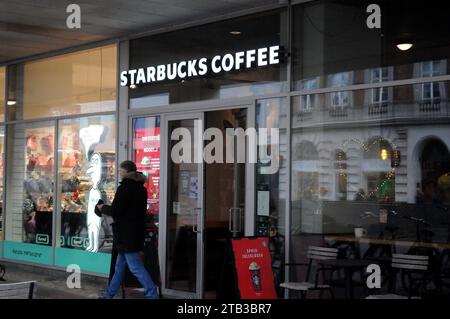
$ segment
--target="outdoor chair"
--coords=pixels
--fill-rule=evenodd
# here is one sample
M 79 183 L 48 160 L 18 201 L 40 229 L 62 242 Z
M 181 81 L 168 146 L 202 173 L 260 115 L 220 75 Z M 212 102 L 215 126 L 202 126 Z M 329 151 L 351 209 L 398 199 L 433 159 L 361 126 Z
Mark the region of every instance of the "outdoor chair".
M 421 299 L 422 295 L 425 290 L 427 282 L 427 274 L 429 263 L 429 257 L 423 255 L 393 254 L 391 266 L 391 275 L 389 287 L 389 293 L 386 294 L 370 295 L 365 299 Z M 400 275 L 402 288 L 406 291 L 406 296 L 402 294 L 396 294 L 395 291 L 397 287 L 397 281 L 398 275 Z M 413 297 L 414 292 L 418 295 Z
M 308 263 L 295 263 L 285 264 L 285 266 L 300 266 L 307 267 L 305 280 L 301 282 L 285 282 L 280 284 L 280 287 L 286 289 L 300 292 L 302 299 L 305 299 L 308 291 L 320 291 L 320 299 L 322 296 L 324 291 L 328 291 L 333 299 L 334 295 L 331 287 L 326 279 L 326 272 L 331 269 L 319 266 L 319 262 L 323 260 L 337 259 L 338 249 L 332 248 L 309 246 L 307 254 L 309 261 Z M 322 273 L 322 283 L 319 282 L 320 278 L 319 278 Z

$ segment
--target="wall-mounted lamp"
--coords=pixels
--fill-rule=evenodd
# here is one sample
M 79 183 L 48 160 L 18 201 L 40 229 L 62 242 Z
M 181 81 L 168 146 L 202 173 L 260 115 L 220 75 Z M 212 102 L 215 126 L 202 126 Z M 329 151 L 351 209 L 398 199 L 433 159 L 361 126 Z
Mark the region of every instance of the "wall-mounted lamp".
M 8 106 L 12 106 L 16 105 L 17 102 L 14 100 L 8 100 L 7 103 Z

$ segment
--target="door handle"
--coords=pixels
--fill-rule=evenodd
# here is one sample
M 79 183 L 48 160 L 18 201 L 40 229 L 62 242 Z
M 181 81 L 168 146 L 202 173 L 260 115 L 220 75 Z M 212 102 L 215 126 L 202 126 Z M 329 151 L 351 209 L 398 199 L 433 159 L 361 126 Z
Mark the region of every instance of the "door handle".
M 200 233 L 202 232 L 198 230 L 198 222 L 199 216 L 202 210 L 201 208 L 197 208 L 193 209 L 194 213 L 193 214 L 193 232 L 196 233 Z
M 233 233 L 233 208 L 230 208 L 229 211 L 229 232 L 232 233 Z
M 236 234 L 241 232 L 242 225 L 241 218 L 241 209 L 239 208 L 234 208 L 234 207 L 229 209 L 229 230 L 232 234 Z

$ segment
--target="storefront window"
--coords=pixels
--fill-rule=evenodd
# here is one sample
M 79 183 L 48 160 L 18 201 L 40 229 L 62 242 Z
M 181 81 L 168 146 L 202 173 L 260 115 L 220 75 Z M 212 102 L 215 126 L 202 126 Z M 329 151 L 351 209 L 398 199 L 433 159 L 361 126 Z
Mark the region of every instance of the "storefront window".
M 285 46 L 287 41 L 286 18 L 285 11 L 272 11 L 263 14 L 248 16 L 216 23 L 130 41 L 130 70 L 160 65 L 164 68 L 168 75 L 173 73 L 175 68 L 183 70 L 177 63 L 184 61 L 196 61 L 195 67 L 199 59 L 203 58 L 212 59 L 217 55 L 222 56 L 229 54 L 278 45 Z M 140 108 L 199 100 L 222 99 L 278 93 L 287 90 L 286 81 L 286 64 L 280 63 L 272 66 L 245 68 L 235 68 L 229 72 L 223 72 L 216 74 L 209 72 L 204 75 L 182 78 L 160 82 L 130 85 L 130 108 Z M 196 75 L 197 71 L 190 67 L 186 70 Z
M 259 100 L 256 107 L 256 128 L 260 135 L 264 133 L 259 129 L 267 129 L 267 141 L 258 141 L 258 154 L 266 153 L 267 159 L 260 159 L 257 166 L 256 176 L 257 186 L 257 204 L 259 205 L 257 211 L 257 232 L 262 236 L 285 234 L 284 227 L 284 219 L 286 192 L 286 173 L 287 130 L 287 114 L 288 106 L 285 98 L 277 98 L 273 99 Z
M 9 241 L 52 246 L 52 225 L 54 206 L 54 139 L 55 133 L 54 122 L 41 122 L 30 124 L 17 124 L 10 126 L 7 132 L 8 144 L 8 152 L 10 156 L 7 175 L 7 205 L 5 239 Z
M 148 197 L 147 202 L 147 215 L 150 223 L 158 225 L 159 215 L 159 203 L 160 181 L 160 116 L 153 117 L 139 118 L 133 120 L 133 161 L 136 162 L 138 171 L 142 172 L 147 178 L 147 182 L 145 185 Z
M 448 266 L 444 258 L 450 239 L 449 225 L 450 193 L 450 127 L 447 122 L 449 109 L 446 96 L 450 82 L 436 82 L 443 99 L 432 103 L 423 100 L 421 93 L 424 83 L 383 88 L 389 94 L 384 104 L 373 104 L 373 88 L 343 92 L 353 99 L 346 112 L 336 113 L 328 93 L 315 94 L 316 106 L 307 112 L 302 106 L 303 96 L 294 97 L 292 107 L 292 123 L 291 246 L 290 255 L 291 262 L 299 263 L 307 261 L 307 246 L 325 246 L 339 248 L 339 258 L 374 260 L 374 264 L 390 258 L 395 252 L 430 256 L 430 269 L 446 270 Z M 291 279 L 301 280 L 306 274 L 298 269 L 291 269 Z M 430 285 L 439 285 L 441 278 L 439 274 L 430 272 Z
M 8 100 L 14 100 L 16 104 L 8 106 L 9 120 L 15 120 L 45 118 L 68 115 L 114 111 L 116 103 L 116 92 L 117 50 L 115 45 L 101 47 L 35 61 L 13 66 L 9 69 L 9 85 Z
M 270 249 L 272 257 L 273 267 L 275 278 L 278 283 L 282 280 L 282 275 L 284 270 L 281 265 L 284 261 L 285 253 L 286 234 L 285 229 L 285 217 L 288 180 L 287 163 L 287 156 L 288 138 L 287 134 L 288 120 L 288 106 L 287 99 L 283 98 L 277 98 L 273 99 L 258 100 L 256 107 L 256 126 L 259 135 L 264 134 L 260 129 L 267 129 L 267 141 L 261 140 L 258 143 L 258 154 L 265 154 L 262 158 L 260 157 L 257 165 L 256 172 L 256 234 L 259 236 L 269 237 Z M 282 291 L 278 292 L 280 297 Z
M 335 87 L 338 80 L 341 85 L 376 83 L 450 74 L 447 61 L 450 53 L 450 28 L 446 21 L 445 13 L 437 10 L 435 6 L 425 2 L 408 6 L 400 2 L 385 0 L 376 1 L 382 13 L 380 28 L 369 28 L 367 24 L 368 15 L 367 8 L 372 1 L 361 1 L 356 3 L 350 0 L 331 0 L 327 1 L 316 1 L 303 5 L 294 7 L 293 30 L 293 77 L 295 90 L 306 90 L 305 84 L 312 79 L 318 79 L 317 83 L 320 88 Z M 381 89 L 374 89 L 374 102 L 385 101 L 386 93 Z M 342 105 L 346 98 L 339 91 L 333 95 L 337 105 Z M 406 51 L 399 50 L 397 45 L 405 42 L 412 42 L 412 48 Z M 426 96 L 432 97 L 434 86 L 430 85 L 424 88 Z M 424 16 L 432 16 L 434 19 L 423 19 Z M 420 26 L 416 21 L 421 21 Z M 351 75 L 343 77 L 343 74 Z
M 63 120 L 59 124 L 59 141 L 58 145 L 59 161 L 58 166 L 59 186 L 58 190 L 61 204 L 61 229 L 60 246 L 64 248 L 79 249 L 94 252 L 110 252 L 112 245 L 112 231 L 110 225 L 112 221 L 109 216 L 98 217 L 94 212 L 95 206 L 101 198 L 105 204 L 110 204 L 114 198 L 115 188 L 115 160 L 116 156 L 115 147 L 116 136 L 114 115 L 107 115 Z

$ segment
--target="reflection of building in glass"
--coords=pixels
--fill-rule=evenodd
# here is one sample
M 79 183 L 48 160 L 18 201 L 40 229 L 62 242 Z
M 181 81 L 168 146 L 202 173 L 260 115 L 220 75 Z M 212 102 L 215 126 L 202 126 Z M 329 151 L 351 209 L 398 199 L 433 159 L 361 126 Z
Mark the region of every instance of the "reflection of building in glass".
M 418 203 L 429 203 L 450 204 L 448 178 L 450 170 L 450 128 L 444 124 L 450 109 L 447 99 L 448 82 L 423 83 L 400 86 L 387 86 L 382 82 L 391 81 L 395 78 L 397 67 L 384 67 L 359 71 L 345 72 L 328 76 L 330 87 L 337 87 L 350 84 L 351 73 L 355 77 L 369 79 L 367 89 L 341 91 L 318 94 L 305 93 L 295 98 L 293 106 L 292 149 L 292 201 L 301 201 L 303 216 L 322 210 L 314 203 L 308 206 L 307 202 L 348 201 L 365 201 L 379 204 Z M 437 76 L 446 71 L 446 59 L 415 63 L 409 68 L 412 77 L 422 77 Z
M 450 129 L 436 124 L 436 120 L 449 111 L 447 102 L 442 106 L 447 109 L 443 112 L 433 112 L 423 108 L 422 100 L 411 100 L 415 102 L 405 105 L 394 102 L 385 105 L 391 112 L 381 115 L 373 112 L 372 104 L 368 105 L 352 105 L 353 113 L 336 121 L 328 112 L 316 109 L 310 119 L 302 118 L 303 110 L 300 103 L 298 112 L 294 112 L 293 157 L 293 171 L 300 173 L 298 190 L 302 194 L 308 186 L 313 195 L 319 195 L 319 189 L 323 187 L 327 189 L 337 189 L 329 178 L 331 169 L 340 168 L 341 173 L 344 173 L 342 167 L 346 166 L 345 171 L 348 171 L 349 181 L 348 190 L 350 199 L 361 187 L 370 193 L 376 188 L 380 181 L 390 179 L 395 182 L 395 175 L 403 177 L 394 184 L 395 196 L 389 195 L 390 200 L 414 202 L 414 191 L 406 187 L 410 185 L 422 184 L 425 178 L 416 167 L 421 168 L 426 157 L 423 151 L 433 145 L 446 154 L 450 142 L 448 138 Z M 312 182 L 319 178 L 317 173 L 326 169 L 328 177 L 322 176 L 319 182 Z M 393 165 L 393 153 L 401 155 L 400 163 Z M 336 191 L 330 191 L 324 197 L 336 199 Z M 388 121 L 401 120 L 402 125 L 393 125 Z M 366 120 L 357 123 L 353 122 L 353 118 L 361 118 Z M 344 165 L 338 157 L 345 158 L 349 166 Z M 355 97 L 361 95 L 362 91 L 351 92 Z M 399 88 L 397 93 L 401 93 L 405 88 Z M 386 88 L 395 92 L 398 88 Z M 315 116 L 319 119 L 314 123 Z M 349 126 L 343 126 L 347 121 Z M 367 89 L 365 93 L 373 91 Z M 305 181 L 306 175 L 310 176 Z M 321 98 L 318 94 L 317 99 Z M 313 126 L 308 125 L 312 122 Z

